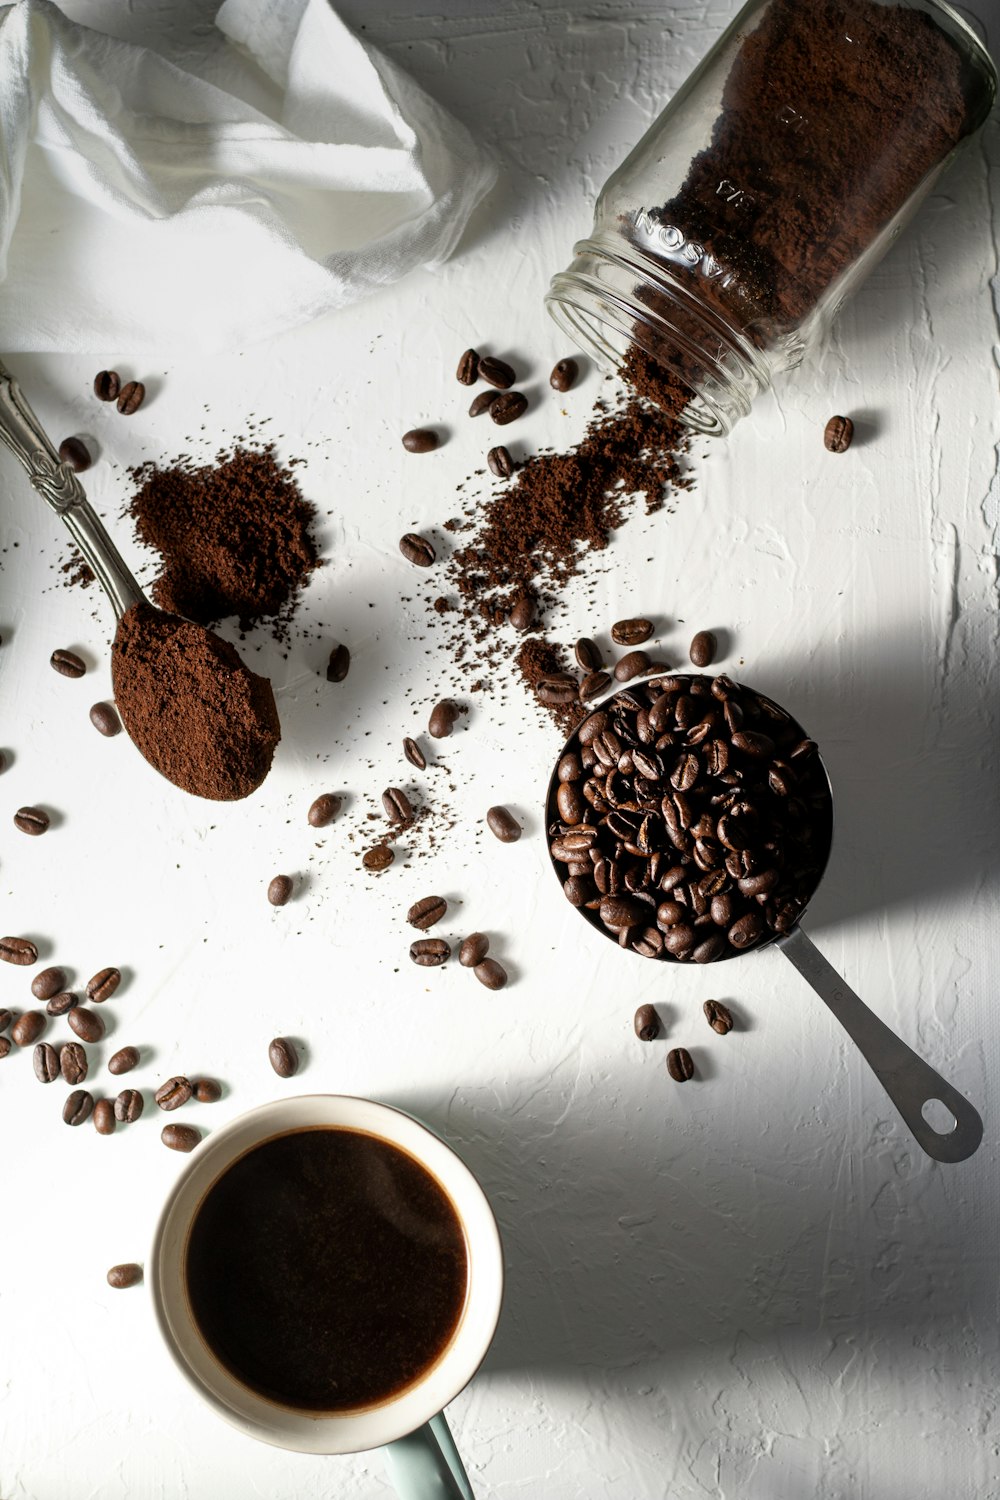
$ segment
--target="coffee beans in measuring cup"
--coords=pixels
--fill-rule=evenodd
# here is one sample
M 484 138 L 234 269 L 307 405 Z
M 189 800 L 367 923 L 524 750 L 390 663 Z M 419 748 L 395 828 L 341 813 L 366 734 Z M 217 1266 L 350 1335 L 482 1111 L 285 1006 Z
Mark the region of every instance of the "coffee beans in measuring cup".
M 675 673 L 625 688 L 585 720 L 567 745 L 550 791 L 547 826 L 550 854 L 568 899 L 605 935 L 646 958 L 703 963 L 727 958 L 771 940 L 794 926 L 819 881 L 828 856 L 832 830 L 832 807 L 828 781 L 816 746 L 783 707 L 728 678 Z

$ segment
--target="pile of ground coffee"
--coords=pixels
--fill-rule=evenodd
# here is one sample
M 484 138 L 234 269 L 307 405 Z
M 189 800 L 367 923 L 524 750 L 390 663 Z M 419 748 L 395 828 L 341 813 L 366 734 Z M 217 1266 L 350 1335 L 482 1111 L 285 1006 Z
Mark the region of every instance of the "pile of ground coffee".
M 254 791 L 267 776 L 281 732 L 270 682 L 248 670 L 233 647 L 202 626 L 164 613 L 144 603 L 132 606 L 120 620 L 112 651 L 112 676 L 116 705 L 127 732 L 147 761 L 178 787 L 194 795 L 222 801 L 240 800 Z
M 152 586 L 152 598 L 162 609 L 208 625 L 235 615 L 244 631 L 265 618 L 272 620 L 276 637 L 285 639 L 299 593 L 320 561 L 312 531 L 316 508 L 304 498 L 291 469 L 279 463 L 272 445 L 256 449 L 239 446 L 218 455 L 215 464 L 199 466 L 181 458 L 166 466 L 150 463 L 131 471 L 139 486 L 128 508 L 138 538 L 161 554 L 164 569 Z

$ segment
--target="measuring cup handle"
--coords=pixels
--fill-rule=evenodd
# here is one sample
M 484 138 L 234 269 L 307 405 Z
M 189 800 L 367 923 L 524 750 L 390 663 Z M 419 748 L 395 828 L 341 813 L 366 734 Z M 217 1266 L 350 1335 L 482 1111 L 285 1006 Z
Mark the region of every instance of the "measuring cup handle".
M 968 1158 L 977 1150 L 983 1135 L 983 1122 L 972 1104 L 940 1076 L 868 1009 L 798 926 L 776 943 L 852 1038 L 924 1152 L 939 1162 L 956 1162 Z M 955 1119 L 957 1125 L 946 1134 L 935 1130 L 923 1116 L 923 1107 L 931 1100 L 940 1100 Z
M 439 1413 L 426 1424 L 404 1438 L 394 1441 L 382 1450 L 386 1470 L 400 1500 L 474 1500 L 473 1492 L 453 1438 L 443 1413 Z

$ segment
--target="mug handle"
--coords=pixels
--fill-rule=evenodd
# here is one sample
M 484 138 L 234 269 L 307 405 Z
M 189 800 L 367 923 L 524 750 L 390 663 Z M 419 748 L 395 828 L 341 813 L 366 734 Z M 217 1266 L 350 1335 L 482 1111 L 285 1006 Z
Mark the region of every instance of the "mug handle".
M 382 1452 L 388 1476 L 400 1500 L 476 1500 L 445 1417 L 442 1411 L 414 1432 L 383 1447 Z

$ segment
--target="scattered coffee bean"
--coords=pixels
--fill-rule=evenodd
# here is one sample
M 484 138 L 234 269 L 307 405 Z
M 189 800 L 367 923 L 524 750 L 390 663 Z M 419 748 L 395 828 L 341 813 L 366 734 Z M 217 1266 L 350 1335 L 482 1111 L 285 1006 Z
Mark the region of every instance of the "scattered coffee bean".
M 110 1268 L 107 1273 L 107 1282 L 113 1289 L 127 1289 L 142 1282 L 143 1276 L 143 1270 L 141 1266 L 135 1263 L 121 1263 Z
M 38 954 L 35 944 L 27 939 L 16 937 L 5 937 L 0 939 L 0 960 L 19 966 L 30 966 L 37 962 Z
M 122 726 L 115 708 L 107 702 L 98 702 L 93 705 L 89 711 L 89 718 L 94 727 L 105 737 L 115 737 L 121 730 Z
M 109 370 L 103 370 L 98 373 L 94 381 L 94 392 L 98 399 L 105 402 L 117 401 L 121 386 L 120 377 L 117 371 Z
M 491 406 L 490 413 L 493 422 L 498 425 L 508 425 L 520 417 L 527 409 L 528 401 L 522 392 L 510 390 L 503 393 Z
M 127 416 L 134 414 L 140 407 L 145 399 L 146 389 L 144 384 L 139 381 L 130 381 L 121 386 L 117 399 L 117 409 L 120 414 Z
M 117 1076 L 128 1072 L 135 1068 L 139 1061 L 139 1050 L 133 1046 L 125 1046 L 114 1053 L 107 1063 L 108 1071 L 113 1075 Z
M 39 972 L 33 979 L 30 986 L 32 995 L 38 1000 L 47 1001 L 65 988 L 66 976 L 63 970 L 57 966 L 50 966 Z
M 551 371 L 550 378 L 550 384 L 552 388 L 561 393 L 569 391 L 576 382 L 579 372 L 578 363 L 572 358 L 565 358 L 558 361 Z
M 451 949 L 448 943 L 441 939 L 421 939 L 410 944 L 409 955 L 412 961 L 419 966 L 427 967 L 443 965 L 451 955 Z
M 33 1045 L 37 1040 L 45 1026 L 45 1017 L 41 1011 L 26 1011 L 20 1015 L 11 1027 L 10 1034 L 12 1040 L 16 1046 L 23 1048 Z
M 4 1032 L 10 1024 L 14 1017 L 14 1013 L 8 1008 L 0 1008 L 0 1032 Z
M 436 552 L 432 544 L 424 537 L 415 533 L 409 533 L 401 537 L 399 543 L 399 550 L 410 563 L 419 567 L 429 567 L 436 561 Z
M 650 638 L 653 633 L 653 624 L 647 619 L 640 617 L 634 617 L 615 622 L 611 628 L 611 637 L 615 644 L 622 646 L 638 646 Z
M 579 697 L 586 702 L 600 696 L 611 686 L 612 680 L 611 676 L 605 671 L 594 671 L 586 675 L 579 684 Z
M 88 982 L 86 989 L 87 998 L 94 1003 L 102 1003 L 109 999 L 117 990 L 121 982 L 121 974 L 119 969 L 109 966 L 98 971 Z
M 46 1011 L 49 1016 L 61 1016 L 78 1004 L 77 994 L 70 992 L 63 992 L 52 997 L 46 1004 Z
M 86 1051 L 79 1042 L 68 1042 L 61 1047 L 59 1056 L 60 1070 L 63 1078 L 66 1083 L 72 1086 L 78 1085 L 86 1079 L 88 1072 L 88 1063 Z
M 272 906 L 283 907 L 290 899 L 293 892 L 293 881 L 288 875 L 280 874 L 275 876 L 270 880 L 267 890 L 267 899 Z
M 490 449 L 487 454 L 487 464 L 493 474 L 498 478 L 509 479 L 514 471 L 515 465 L 511 455 L 505 446 L 500 445 Z
M 371 872 L 379 873 L 387 869 L 393 862 L 395 857 L 393 849 L 385 844 L 378 844 L 364 853 L 362 860 L 364 868 Z
M 414 454 L 424 454 L 435 450 L 439 446 L 440 440 L 439 434 L 434 429 L 422 428 L 407 431 L 402 438 L 402 444 L 407 452 Z
M 164 1145 L 173 1150 L 187 1153 L 193 1151 L 201 1141 L 201 1132 L 194 1127 L 176 1124 L 168 1124 L 161 1130 L 161 1140 Z
M 70 679 L 78 679 L 85 675 L 87 668 L 82 658 L 74 652 L 69 650 L 57 649 L 50 655 L 50 664 L 57 673 Z
M 459 963 L 465 968 L 474 968 L 485 959 L 489 949 L 489 939 L 487 935 L 481 932 L 476 932 L 469 935 L 462 943 L 459 952 Z
M 290 1078 L 296 1073 L 298 1066 L 298 1058 L 296 1050 L 290 1039 L 283 1037 L 276 1037 L 269 1043 L 268 1054 L 272 1069 L 282 1078 Z
M 193 1087 L 190 1080 L 182 1075 L 175 1075 L 167 1080 L 155 1091 L 154 1098 L 158 1107 L 166 1111 L 172 1111 L 184 1105 L 192 1097 Z
M 703 630 L 696 633 L 691 642 L 689 650 L 690 661 L 696 666 L 702 668 L 709 666 L 714 659 L 717 647 L 717 641 L 713 631 Z
M 54 1048 L 48 1043 L 39 1043 L 34 1047 L 33 1058 L 33 1065 L 36 1076 L 40 1082 L 49 1083 L 55 1080 L 60 1074 L 60 1062 L 59 1057 Z
M 9 1055 L 11 1048 L 11 1040 L 6 1036 L 0 1036 L 0 1060 Z
M 91 1094 L 85 1090 L 78 1089 L 69 1094 L 65 1100 L 62 1112 L 63 1121 L 69 1126 L 78 1126 L 82 1124 L 90 1117 L 94 1107 L 94 1100 Z
M 100 1014 L 81 1006 L 77 1006 L 67 1011 L 67 1018 L 70 1028 L 82 1041 L 93 1044 L 101 1040 L 105 1033 L 105 1023 Z
M 403 739 L 403 752 L 407 761 L 421 771 L 426 769 L 426 759 L 417 742 L 409 736 Z
M 407 913 L 407 923 L 421 930 L 427 930 L 433 926 L 445 916 L 447 911 L 447 902 L 442 896 L 428 896 L 413 903 Z
M 838 415 L 833 417 L 827 422 L 824 433 L 824 444 L 828 451 L 837 454 L 845 453 L 852 443 L 854 432 L 854 424 L 850 418 Z
M 470 348 L 463 353 L 458 364 L 456 375 L 457 380 L 463 385 L 468 386 L 475 384 L 479 373 L 479 355 L 475 349 Z
M 113 1100 L 106 1098 L 101 1098 L 96 1101 L 93 1112 L 93 1119 L 95 1128 L 99 1134 L 106 1136 L 114 1133 L 116 1126 L 116 1119 Z
M 90 468 L 92 461 L 91 455 L 85 444 L 77 437 L 71 436 L 64 439 L 60 444 L 58 451 L 59 461 L 75 472 L 83 472 Z
M 480 357 L 478 368 L 478 377 L 486 381 L 491 385 L 502 391 L 508 390 L 513 384 L 516 377 L 514 369 L 504 361 L 492 356 Z
M 541 703 L 547 706 L 555 706 L 576 702 L 579 695 L 579 684 L 576 678 L 567 673 L 552 673 L 538 679 L 535 684 L 536 695 Z
M 486 820 L 490 830 L 499 841 L 506 844 L 514 843 L 519 840 L 522 834 L 522 827 L 506 807 L 498 804 L 488 809 L 486 816 Z
M 473 972 L 479 981 L 487 988 L 492 991 L 497 991 L 501 989 L 507 984 L 508 978 L 507 972 L 499 962 L 491 957 L 487 957 L 475 965 Z
M 689 1052 L 684 1048 L 677 1048 L 668 1052 L 666 1060 L 666 1067 L 671 1078 L 680 1083 L 690 1080 L 694 1072 L 694 1064 Z
M 445 699 L 438 702 L 432 710 L 428 723 L 428 731 L 431 737 L 440 739 L 450 736 L 458 717 L 459 711 L 457 705 L 451 700 Z
M 727 1035 L 733 1028 L 733 1017 L 728 1008 L 721 1002 L 713 1000 L 704 1001 L 703 1009 L 707 1020 L 712 1029 L 720 1035 Z
M 578 666 L 584 673 L 591 674 L 602 670 L 604 665 L 601 651 L 595 642 L 590 638 L 582 637 L 575 642 L 574 653 Z
M 120 1123 L 132 1124 L 141 1117 L 144 1107 L 144 1099 L 141 1092 L 133 1088 L 128 1088 L 120 1092 L 114 1102 L 114 1112 L 116 1120 Z
M 50 820 L 48 815 L 43 809 L 32 806 L 26 806 L 17 810 L 13 820 L 16 827 L 22 832 L 31 836 L 40 836 L 50 827 Z
M 524 632 L 530 629 L 535 621 L 536 610 L 535 601 L 530 595 L 522 595 L 513 605 L 510 616 L 511 623 L 518 632 Z
M 339 683 L 345 680 L 349 672 L 351 657 L 348 647 L 343 644 L 337 644 L 331 650 L 326 671 L 327 682 Z
M 409 826 L 414 820 L 414 813 L 408 798 L 400 788 L 389 787 L 382 794 L 382 804 L 386 816 L 391 823 L 400 826 Z
M 208 1078 L 203 1078 L 196 1081 L 194 1088 L 194 1099 L 200 1103 L 214 1103 L 220 1101 L 222 1094 L 222 1089 L 218 1081 Z
M 616 662 L 613 671 L 615 680 L 619 682 L 626 682 L 649 671 L 652 662 L 644 650 L 632 650 Z
M 309 825 L 315 828 L 320 828 L 329 825 L 341 810 L 342 800 L 337 794 L 325 793 L 317 797 L 311 805 L 308 811 L 307 818 Z
M 636 1010 L 634 1020 L 634 1027 L 636 1035 L 644 1042 L 652 1041 L 659 1035 L 661 1028 L 659 1017 L 653 1005 L 649 1004 L 643 1004 Z
M 468 415 L 473 418 L 483 414 L 490 409 L 499 398 L 500 394 L 497 390 L 491 389 L 477 393 L 469 405 Z

